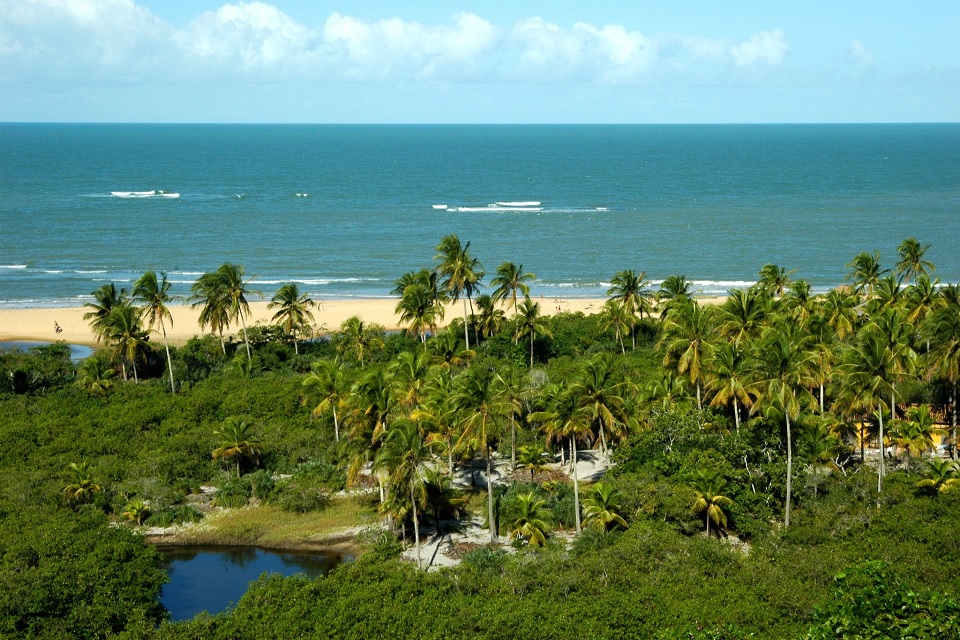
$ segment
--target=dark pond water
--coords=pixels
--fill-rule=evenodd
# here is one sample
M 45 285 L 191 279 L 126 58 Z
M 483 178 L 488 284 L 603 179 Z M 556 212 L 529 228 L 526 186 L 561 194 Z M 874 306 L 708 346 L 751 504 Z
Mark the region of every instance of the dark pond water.
M 34 347 L 41 346 L 47 346 L 54 343 L 39 341 L 0 341 L 0 350 L 11 350 L 18 349 L 25 352 Z M 68 344 L 71 354 L 71 358 L 74 362 L 78 362 L 89 357 L 93 354 L 93 348 L 84 345 Z
M 352 560 L 350 556 L 322 553 L 279 552 L 249 547 L 162 547 L 158 550 L 163 554 L 170 582 L 163 586 L 161 602 L 170 613 L 173 621 L 189 619 L 204 611 L 214 614 L 222 612 L 236 603 L 247 589 L 248 585 L 264 573 L 276 573 L 287 576 L 299 573 L 312 577 L 324 575 L 340 563 Z

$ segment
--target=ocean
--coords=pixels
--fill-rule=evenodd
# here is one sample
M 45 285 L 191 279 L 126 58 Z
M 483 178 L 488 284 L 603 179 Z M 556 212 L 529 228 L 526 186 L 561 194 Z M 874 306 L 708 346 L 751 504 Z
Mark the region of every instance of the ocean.
M 444 234 L 457 233 L 490 274 L 508 259 L 537 275 L 532 294 L 553 297 L 603 297 L 613 274 L 626 268 L 645 272 L 655 287 L 667 275 L 684 274 L 704 296 L 750 285 L 766 262 L 786 267 L 821 291 L 845 282 L 847 264 L 858 252 L 879 250 L 884 267 L 894 266 L 900 241 L 911 235 L 932 246 L 927 255 L 943 282 L 960 282 L 960 124 L 798 125 L 475 126 L 0 124 L 0 307 L 77 306 L 90 299 L 89 293 L 107 281 L 128 288 L 144 270 L 166 271 L 177 294 L 186 295 L 197 276 L 226 262 L 241 263 L 268 300 L 282 283 L 294 281 L 315 299 L 386 297 L 402 273 L 434 265 L 435 246 Z

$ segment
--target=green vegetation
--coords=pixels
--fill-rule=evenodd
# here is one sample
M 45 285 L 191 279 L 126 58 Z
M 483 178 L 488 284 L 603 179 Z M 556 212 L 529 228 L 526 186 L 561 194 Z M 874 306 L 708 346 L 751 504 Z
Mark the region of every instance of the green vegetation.
M 310 300 L 289 284 L 274 295 L 276 326 L 245 325 L 247 286 L 241 266 L 227 265 L 198 279 L 193 292 L 212 334 L 176 348 L 151 344 L 145 326 L 165 328 L 166 280 L 146 273 L 130 296 L 110 284 L 95 292 L 88 319 L 107 348 L 76 369 L 64 344 L 0 355 L 0 449 L 0 633 L 6 637 L 247 638 L 451 637 L 542 638 L 957 637 L 960 632 L 960 559 L 953 550 L 960 513 L 956 456 L 957 386 L 960 375 L 960 294 L 956 285 L 938 286 L 920 243 L 905 240 L 894 272 L 883 269 L 878 253 L 861 253 L 850 263 L 852 288 L 816 295 L 783 266 L 764 265 L 757 285 L 717 305 L 700 305 L 683 275 L 666 278 L 654 296 L 643 272 L 625 270 L 611 277 L 610 299 L 601 314 L 543 316 L 526 289 L 531 276 L 509 262 L 498 267 L 492 296 L 482 295 L 484 270 L 457 236 L 446 236 L 437 248 L 436 268 L 411 272 L 397 280 L 398 312 L 410 331 L 393 335 L 353 317 L 330 336 L 310 342 Z M 229 613 L 167 623 L 155 597 L 164 579 L 156 552 L 135 533 L 142 527 L 201 521 L 182 533 L 179 542 L 311 547 L 327 532 L 369 526 L 366 555 L 320 579 L 262 577 Z M 463 526 L 465 514 L 482 520 L 492 544 L 460 549 L 462 564 L 427 573 L 397 557 L 411 541 L 423 565 L 422 539 Z M 465 314 L 437 333 L 443 301 L 463 298 Z M 577 460 L 611 465 L 602 479 L 579 477 Z M 454 472 L 473 479 L 472 491 L 455 490 Z M 243 345 L 223 332 L 239 323 Z

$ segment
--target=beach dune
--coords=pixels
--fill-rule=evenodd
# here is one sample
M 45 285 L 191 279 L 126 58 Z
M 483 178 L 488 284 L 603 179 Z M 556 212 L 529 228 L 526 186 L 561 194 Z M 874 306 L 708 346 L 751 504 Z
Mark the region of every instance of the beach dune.
M 0 341 L 28 340 L 33 341 L 51 341 L 62 340 L 70 343 L 97 346 L 89 325 L 82 317 L 90 310 L 82 307 L 61 308 L 0 309 Z M 395 310 L 397 298 L 374 299 L 346 299 L 322 301 L 313 313 L 319 334 L 325 334 L 336 331 L 345 320 L 358 315 L 364 322 L 380 324 L 390 331 L 402 328 Z M 194 336 L 204 334 L 198 323 L 199 310 L 186 306 L 170 306 L 174 325 L 166 327 L 170 344 L 181 345 Z M 586 299 L 536 298 L 544 315 L 555 315 L 558 311 L 596 313 L 603 305 L 604 299 Z M 247 320 L 248 327 L 257 324 L 270 324 L 274 311 L 267 308 L 267 302 L 251 302 L 251 315 Z M 447 306 L 444 324 L 463 315 L 461 302 Z M 230 328 L 229 334 L 237 334 L 240 326 Z M 63 330 L 58 333 L 54 330 L 58 324 Z M 513 315 L 511 309 L 506 315 Z

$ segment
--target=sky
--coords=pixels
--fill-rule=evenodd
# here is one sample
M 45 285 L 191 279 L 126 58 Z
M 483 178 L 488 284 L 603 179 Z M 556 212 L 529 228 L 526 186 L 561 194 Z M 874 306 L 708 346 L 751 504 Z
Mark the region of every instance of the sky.
M 274 0 L 270 2 L 228 2 L 201 0 L 0 0 L 0 121 L 71 122 L 432 123 L 625 123 L 960 122 L 960 1 L 796 0 L 593 0 L 586 2 L 503 0 Z

